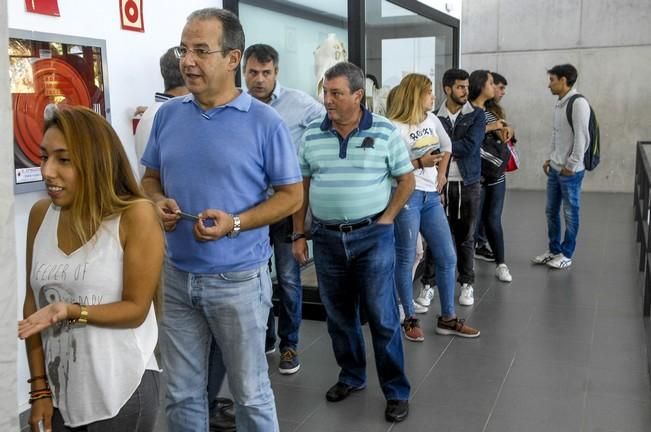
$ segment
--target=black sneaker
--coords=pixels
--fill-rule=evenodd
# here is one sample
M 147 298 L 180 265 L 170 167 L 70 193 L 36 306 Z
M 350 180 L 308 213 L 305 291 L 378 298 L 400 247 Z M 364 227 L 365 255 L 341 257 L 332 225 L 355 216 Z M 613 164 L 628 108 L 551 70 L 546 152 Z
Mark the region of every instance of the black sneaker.
M 475 251 L 474 258 L 489 262 L 494 262 L 495 258 L 493 252 L 488 248 L 486 244 L 481 244 L 483 245 L 478 245 L 475 249 Z
M 292 348 L 284 348 L 281 350 L 279 366 L 278 370 L 280 374 L 288 375 L 296 373 L 300 368 L 300 364 L 298 358 L 297 352 Z

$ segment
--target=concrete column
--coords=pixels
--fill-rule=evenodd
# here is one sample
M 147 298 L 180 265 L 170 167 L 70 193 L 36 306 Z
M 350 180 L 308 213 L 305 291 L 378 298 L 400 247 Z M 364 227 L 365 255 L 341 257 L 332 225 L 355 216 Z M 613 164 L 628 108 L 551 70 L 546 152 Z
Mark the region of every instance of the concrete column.
M 2 285 L 0 289 L 0 348 L 0 416 L 0 431 L 18 431 L 18 408 L 16 390 L 17 351 L 17 323 L 16 256 L 13 181 L 14 177 L 13 156 L 13 143 L 10 90 L 9 86 L 7 2 L 1 2 L 0 7 L 0 275 L 2 275 Z

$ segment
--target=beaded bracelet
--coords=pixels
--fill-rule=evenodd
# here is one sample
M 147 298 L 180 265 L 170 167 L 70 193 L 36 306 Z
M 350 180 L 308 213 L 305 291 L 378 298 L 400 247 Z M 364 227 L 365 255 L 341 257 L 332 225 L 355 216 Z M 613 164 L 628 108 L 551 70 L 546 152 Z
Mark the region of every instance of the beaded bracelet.
M 34 401 L 47 398 L 52 398 L 52 393 L 49 387 L 44 388 L 30 391 L 29 393 L 30 395 L 29 402 L 31 405 Z
M 32 404 L 36 401 L 42 399 L 50 399 L 52 398 L 52 394 L 50 393 L 51 394 L 46 394 L 34 397 L 30 397 L 29 402 L 31 404 Z
M 42 379 L 47 383 L 48 380 L 46 375 L 38 375 L 40 376 L 33 377 L 27 380 L 28 383 L 31 383 L 38 380 Z

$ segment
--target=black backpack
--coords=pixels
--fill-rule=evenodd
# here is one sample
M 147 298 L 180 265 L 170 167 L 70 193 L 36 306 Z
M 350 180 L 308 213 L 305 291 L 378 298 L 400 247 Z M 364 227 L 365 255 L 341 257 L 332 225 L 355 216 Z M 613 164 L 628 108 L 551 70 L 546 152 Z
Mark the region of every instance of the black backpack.
M 599 124 L 592 106 L 590 104 L 589 131 L 589 141 L 584 154 L 584 162 L 585 168 L 589 171 L 594 170 L 598 165 L 600 161 L 600 135 Z M 578 98 L 586 98 L 580 94 L 576 94 L 570 98 L 567 105 L 566 112 L 567 119 L 573 132 L 574 132 L 572 117 L 573 102 Z

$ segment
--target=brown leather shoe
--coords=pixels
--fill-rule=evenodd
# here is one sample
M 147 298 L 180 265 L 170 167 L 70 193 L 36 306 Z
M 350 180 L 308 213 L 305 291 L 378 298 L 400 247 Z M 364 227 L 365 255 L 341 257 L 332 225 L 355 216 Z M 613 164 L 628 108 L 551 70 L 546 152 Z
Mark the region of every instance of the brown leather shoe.
M 443 320 L 443 318 L 439 316 L 437 322 L 436 328 L 435 330 L 437 334 L 444 335 L 452 335 L 467 338 L 475 338 L 480 335 L 480 331 L 465 324 L 465 320 L 463 319 L 456 318 L 449 320 Z

